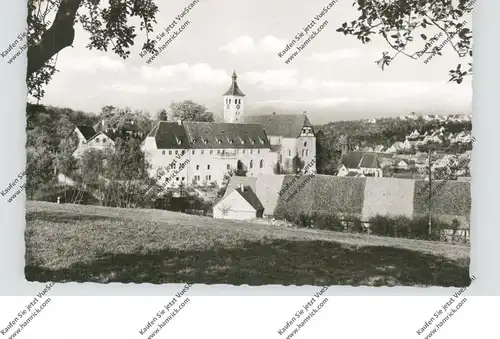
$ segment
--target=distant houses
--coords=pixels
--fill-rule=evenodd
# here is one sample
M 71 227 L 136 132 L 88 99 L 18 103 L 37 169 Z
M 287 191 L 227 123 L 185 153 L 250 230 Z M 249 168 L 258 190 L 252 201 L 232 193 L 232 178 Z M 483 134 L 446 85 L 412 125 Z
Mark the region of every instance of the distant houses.
M 93 126 L 76 126 L 73 132 L 76 134 L 78 141 L 77 149 L 73 152 L 73 157 L 80 158 L 86 150 L 91 149 L 101 150 L 110 149 L 114 149 L 116 138 L 120 137 L 124 138 L 131 137 L 142 139 L 144 137 L 144 133 L 138 126 L 131 122 L 125 123 L 119 126 L 110 126 L 104 119 Z
M 379 161 L 377 154 L 373 152 L 351 151 L 346 154 L 342 157 L 341 162 L 337 168 L 337 176 L 356 176 L 353 174 L 357 174 L 358 176 L 383 177 L 382 168 Z
M 420 118 L 425 121 L 429 121 L 452 122 L 460 122 L 471 121 L 471 115 L 467 114 L 460 114 L 444 115 L 422 114 L 413 112 L 409 115 L 404 116 L 399 116 L 398 119 L 403 121 L 412 120 L 417 120 Z

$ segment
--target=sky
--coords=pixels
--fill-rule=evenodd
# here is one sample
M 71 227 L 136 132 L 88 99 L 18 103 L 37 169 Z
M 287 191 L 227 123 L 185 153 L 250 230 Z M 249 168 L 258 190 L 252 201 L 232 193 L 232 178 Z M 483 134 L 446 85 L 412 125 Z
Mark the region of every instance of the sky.
M 284 62 L 291 51 L 281 58 L 277 54 L 332 0 L 310 0 L 306 1 L 284 0 L 200 0 L 177 24 L 177 29 L 185 20 L 190 22 L 169 46 L 149 64 L 138 54 L 146 38 L 143 32 L 139 32 L 129 58 L 124 60 L 113 53 L 87 49 L 89 35 L 77 25 L 74 45 L 59 52 L 57 63 L 58 72 L 46 88 L 46 95 L 39 103 L 98 113 L 103 106 L 110 105 L 148 111 L 154 116 L 159 109 L 167 108 L 171 102 L 189 99 L 204 105 L 212 112 L 221 115 L 223 104 L 223 93 L 230 87 L 233 69 L 237 73 L 239 86 L 245 95 L 245 114 L 288 114 L 306 111 L 313 125 L 333 121 L 406 115 L 412 112 L 435 114 L 470 113 L 472 98 L 471 78 L 467 77 L 463 84 L 448 83 L 448 71 L 460 63 L 471 62 L 459 58 L 450 46 L 445 47 L 442 56 L 437 56 L 427 64 L 399 55 L 383 72 L 375 63 L 385 51 L 394 53 L 381 38 L 377 37 L 367 44 L 363 44 L 353 36 L 345 36 L 335 30 L 344 22 L 355 20 L 358 15 L 350 0 L 339 0 L 311 29 L 317 29 L 324 21 L 328 22 L 312 41 L 288 64 Z M 157 1 L 159 11 L 154 36 L 171 23 L 192 0 Z M 415 39 L 415 50 L 423 48 L 423 40 Z M 466 18 L 470 27 L 472 19 Z M 302 42 L 297 42 L 292 50 Z

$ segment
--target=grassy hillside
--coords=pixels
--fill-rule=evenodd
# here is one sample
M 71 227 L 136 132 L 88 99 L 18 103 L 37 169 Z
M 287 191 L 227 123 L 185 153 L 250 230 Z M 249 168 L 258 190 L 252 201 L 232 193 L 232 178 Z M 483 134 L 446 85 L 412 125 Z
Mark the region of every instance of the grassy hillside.
M 192 283 L 261 285 L 266 284 L 304 285 L 423 285 L 464 286 L 469 284 L 468 269 L 469 248 L 465 246 L 410 240 L 312 230 L 303 230 L 256 224 L 213 219 L 165 211 L 111 208 L 91 206 L 65 205 L 28 201 L 26 219 L 26 278 L 31 281 L 70 281 L 158 283 L 188 282 Z

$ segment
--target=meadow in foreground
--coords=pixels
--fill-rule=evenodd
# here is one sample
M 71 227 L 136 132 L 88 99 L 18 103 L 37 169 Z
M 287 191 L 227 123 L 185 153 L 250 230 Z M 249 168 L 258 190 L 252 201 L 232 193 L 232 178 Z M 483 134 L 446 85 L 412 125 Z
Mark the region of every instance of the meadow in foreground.
M 470 283 L 468 268 L 470 250 L 468 246 L 434 242 L 325 231 L 296 229 L 194 216 L 168 211 L 110 208 L 93 206 L 65 205 L 28 201 L 26 216 L 26 278 L 31 281 L 52 281 L 56 282 L 83 281 L 95 282 L 176 283 L 239 284 L 259 285 L 270 284 L 297 285 L 362 285 L 383 286 L 412 285 L 465 286 Z

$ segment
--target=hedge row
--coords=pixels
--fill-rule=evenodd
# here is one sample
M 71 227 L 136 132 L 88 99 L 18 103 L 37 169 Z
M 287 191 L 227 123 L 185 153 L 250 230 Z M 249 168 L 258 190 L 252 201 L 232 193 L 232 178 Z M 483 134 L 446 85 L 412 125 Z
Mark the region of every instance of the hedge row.
M 352 216 L 348 217 L 334 214 L 324 214 L 314 213 L 310 215 L 302 213 L 286 213 L 284 218 L 298 227 L 342 232 L 346 231 L 356 233 L 369 233 L 381 236 L 402 238 L 426 240 L 441 241 L 446 240 L 445 230 L 452 229 L 456 231 L 460 226 L 460 222 L 456 219 L 450 224 L 437 219 L 432 219 L 432 224 L 431 233 L 429 233 L 429 220 L 428 216 L 415 218 L 383 216 L 379 215 L 370 218 L 369 223 L 369 228 L 365 227 L 364 223 L 356 216 Z
M 366 233 L 367 231 L 360 219 L 354 216 L 348 217 L 332 214 L 324 214 L 314 213 L 311 215 L 307 215 L 303 213 L 286 213 L 284 218 L 298 227 L 305 228 L 310 228 L 324 230 L 337 231 L 341 232 L 346 231 L 357 233 Z
M 443 221 L 437 218 L 433 218 L 432 221 L 431 233 L 429 233 L 429 217 L 427 216 L 412 218 L 402 217 L 393 217 L 377 215 L 369 219 L 371 233 L 382 236 L 427 240 L 444 240 L 444 230 L 449 229 L 458 229 L 460 225 L 459 221 L 456 219 L 450 224 Z

